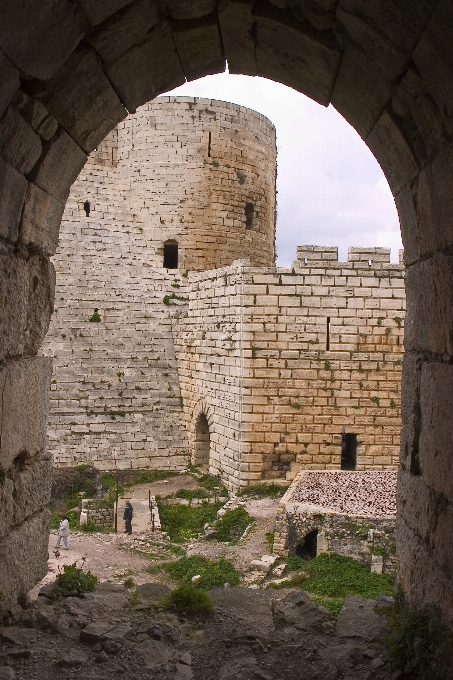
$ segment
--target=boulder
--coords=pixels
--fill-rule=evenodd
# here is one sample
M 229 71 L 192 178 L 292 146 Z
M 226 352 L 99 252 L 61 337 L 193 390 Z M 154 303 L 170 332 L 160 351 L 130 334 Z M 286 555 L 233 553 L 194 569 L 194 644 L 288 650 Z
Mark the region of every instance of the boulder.
M 386 626 L 386 622 L 384 618 L 378 615 L 375 610 L 376 604 L 375 600 L 365 600 L 359 597 L 352 596 L 347 598 L 338 618 L 335 631 L 337 636 L 343 638 L 357 638 L 369 641 L 375 640 L 381 636 Z
M 146 583 L 136 587 L 136 596 L 140 603 L 147 604 L 157 604 L 170 596 L 171 590 L 167 586 L 157 583 Z
M 7 666 L 0 666 L 0 680 L 14 680 L 16 677 L 15 671 L 11 667 Z
M 323 624 L 330 621 L 334 621 L 334 617 L 327 609 L 312 602 L 307 594 L 301 591 L 295 591 L 290 593 L 280 601 L 274 603 L 273 610 L 274 621 L 277 626 L 292 625 L 298 629 L 303 631 L 324 632 Z
M 72 668 L 80 666 L 86 664 L 88 661 L 88 656 L 86 653 L 75 650 L 70 650 L 69 653 L 59 660 L 57 661 L 55 665 L 60 668 Z
M 272 615 L 272 595 L 269 591 L 263 590 L 240 589 L 236 588 L 215 589 L 209 592 L 215 611 L 226 612 L 230 618 L 236 619 L 235 623 L 240 635 L 248 635 L 260 637 L 270 634 L 274 629 L 274 625 Z
M 150 669 L 161 664 L 168 663 L 171 657 L 171 652 L 163 642 L 156 640 L 150 639 L 143 642 L 135 648 L 135 655 L 140 658 L 145 666 Z

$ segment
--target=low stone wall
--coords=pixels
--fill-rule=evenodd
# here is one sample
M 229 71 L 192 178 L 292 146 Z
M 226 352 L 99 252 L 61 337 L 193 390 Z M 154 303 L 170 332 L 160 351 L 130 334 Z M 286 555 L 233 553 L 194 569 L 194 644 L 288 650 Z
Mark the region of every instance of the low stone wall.
M 332 471 L 326 472 L 310 471 L 300 473 L 282 499 L 277 512 L 274 543 L 274 553 L 280 555 L 295 554 L 307 535 L 317 531 L 316 554 L 331 552 L 354 559 L 364 564 L 373 564 L 373 570 L 383 571 L 391 573 L 396 572 L 395 539 L 395 520 L 396 472 L 358 472 Z M 347 513 L 347 504 L 357 512 Z M 337 485 L 332 477 L 337 477 Z
M 93 499 L 84 499 L 82 503 L 81 525 L 83 523 L 82 518 L 83 513 L 86 513 L 86 523 L 92 525 L 99 527 L 110 528 L 114 528 L 114 522 L 115 512 L 113 508 L 102 507 L 102 503 Z

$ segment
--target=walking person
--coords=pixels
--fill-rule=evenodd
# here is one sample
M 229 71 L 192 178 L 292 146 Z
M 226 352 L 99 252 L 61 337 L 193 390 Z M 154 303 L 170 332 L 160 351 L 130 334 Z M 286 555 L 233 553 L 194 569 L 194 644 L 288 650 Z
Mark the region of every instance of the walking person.
M 127 499 L 124 511 L 123 518 L 125 521 L 125 533 L 132 534 L 132 523 L 133 511 L 133 507 L 130 502 Z
M 68 540 L 70 535 L 69 522 L 68 518 L 66 514 L 62 514 L 60 523 L 58 531 L 57 540 L 55 547 L 59 549 L 61 541 L 62 539 L 64 544 L 63 549 L 69 549 L 70 545 Z

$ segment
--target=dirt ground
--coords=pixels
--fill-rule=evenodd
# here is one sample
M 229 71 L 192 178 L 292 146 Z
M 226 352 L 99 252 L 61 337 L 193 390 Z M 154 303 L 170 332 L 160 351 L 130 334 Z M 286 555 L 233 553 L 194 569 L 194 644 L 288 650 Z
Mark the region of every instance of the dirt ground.
M 49 538 L 49 549 L 48 574 L 30 593 L 33 600 L 42 586 L 53 581 L 64 565 L 75 563 L 89 570 L 101 581 L 114 581 L 120 583 L 131 576 L 137 585 L 158 580 L 155 575 L 148 574 L 146 570 L 150 563 L 150 559 L 139 554 L 134 550 L 137 540 L 153 538 L 143 520 L 143 516 L 139 516 L 139 532 L 133 521 L 133 533 L 131 537 L 124 533 L 124 524 L 119 513 L 118 533 L 86 533 L 72 530 L 69 550 L 55 549 L 56 531 L 51 532 Z M 275 518 L 279 499 L 264 498 L 247 500 L 244 508 L 257 521 L 245 538 L 235 545 L 192 539 L 184 546 L 188 556 L 197 554 L 213 559 L 224 557 L 230 560 L 239 571 L 250 572 L 250 561 L 259 559 L 270 552 L 266 539 L 266 533 L 273 531 Z M 147 504 L 149 493 L 153 495 L 169 495 L 182 488 L 187 489 L 197 489 L 197 481 L 190 475 L 179 475 L 166 480 L 161 480 L 153 483 L 134 486 L 124 494 L 124 498 L 130 498 L 133 502 Z M 159 543 L 159 533 L 153 551 L 155 557 L 154 562 L 171 558 L 164 546 Z M 251 571 L 246 577 L 246 581 L 258 579 L 261 575 Z

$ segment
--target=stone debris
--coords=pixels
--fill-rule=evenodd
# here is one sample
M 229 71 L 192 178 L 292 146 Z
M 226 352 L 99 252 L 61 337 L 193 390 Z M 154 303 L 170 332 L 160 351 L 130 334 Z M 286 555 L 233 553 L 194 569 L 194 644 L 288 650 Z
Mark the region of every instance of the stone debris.
M 251 560 L 250 566 L 255 570 L 261 571 L 266 573 L 269 572 L 272 567 L 278 558 L 277 556 L 273 555 L 263 555 L 260 560 Z
M 396 515 L 396 494 L 397 472 L 392 470 L 380 471 L 332 471 L 305 471 L 300 475 L 298 485 L 286 502 L 297 504 L 317 506 L 333 512 L 358 516 L 385 517 Z

